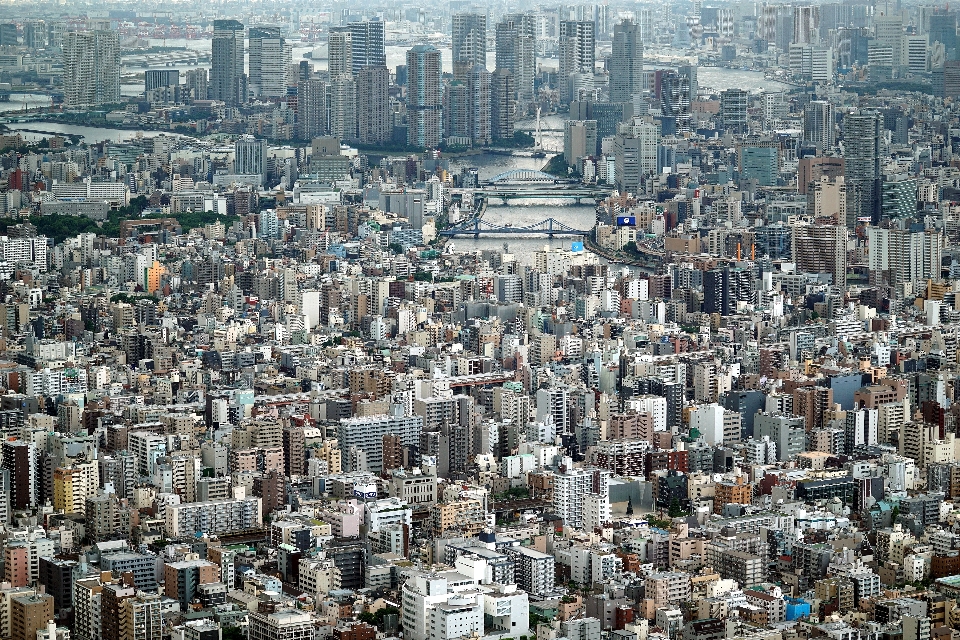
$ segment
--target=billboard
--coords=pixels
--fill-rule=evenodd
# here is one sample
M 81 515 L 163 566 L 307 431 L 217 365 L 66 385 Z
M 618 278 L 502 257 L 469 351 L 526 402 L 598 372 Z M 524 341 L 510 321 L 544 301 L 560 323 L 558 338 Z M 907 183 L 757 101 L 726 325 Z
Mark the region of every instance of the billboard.
M 571 244 L 571 252 L 582 252 L 584 249 L 584 243 L 581 241 L 573 241 Z
M 354 486 L 354 496 L 363 499 L 376 499 L 378 495 L 376 484 L 358 484 Z
M 636 226 L 636 216 L 617 216 L 617 226 Z

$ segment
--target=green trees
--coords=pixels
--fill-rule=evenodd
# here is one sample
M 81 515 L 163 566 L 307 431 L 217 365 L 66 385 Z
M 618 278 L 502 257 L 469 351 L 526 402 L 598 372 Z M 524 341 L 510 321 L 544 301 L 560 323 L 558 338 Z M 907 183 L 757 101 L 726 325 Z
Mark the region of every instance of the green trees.
M 246 636 L 241 628 L 236 626 L 225 626 L 222 630 L 222 640 L 246 640 Z
M 397 608 L 392 606 L 385 606 L 372 613 L 368 612 L 361 613 L 358 620 L 375 626 L 383 632 L 385 624 L 384 620 L 385 616 L 392 614 L 397 615 L 399 619 L 401 611 Z

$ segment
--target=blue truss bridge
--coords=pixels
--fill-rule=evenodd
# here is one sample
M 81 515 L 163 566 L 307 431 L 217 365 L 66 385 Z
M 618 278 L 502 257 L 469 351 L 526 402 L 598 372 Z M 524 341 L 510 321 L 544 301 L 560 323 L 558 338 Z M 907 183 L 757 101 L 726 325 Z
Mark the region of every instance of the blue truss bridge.
M 591 231 L 573 228 L 553 218 L 549 218 L 536 223 L 525 226 L 516 226 L 493 224 L 486 222 L 479 217 L 474 217 L 463 221 L 445 230 L 441 231 L 439 235 L 448 237 L 463 236 L 471 236 L 475 237 L 494 235 L 518 235 L 554 237 L 559 236 L 587 236 Z

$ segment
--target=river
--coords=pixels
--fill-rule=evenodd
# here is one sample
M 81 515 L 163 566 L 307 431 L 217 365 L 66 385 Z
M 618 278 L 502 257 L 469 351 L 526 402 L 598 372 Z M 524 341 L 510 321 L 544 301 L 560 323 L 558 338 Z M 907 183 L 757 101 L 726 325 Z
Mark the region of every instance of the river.
M 8 102 L 0 102 L 0 113 L 5 113 L 23 110 L 24 106 L 30 109 L 41 107 L 49 107 L 52 103 L 51 97 L 47 95 L 32 93 L 11 93 L 10 98 Z
M 522 226 L 535 223 L 551 217 L 571 227 L 585 229 L 591 228 L 596 217 L 593 205 L 578 205 L 566 200 L 537 200 L 533 201 L 513 201 L 507 206 L 492 202 L 488 205 L 485 219 L 490 222 Z M 569 248 L 572 238 L 524 238 L 506 236 L 481 238 L 459 237 L 451 242 L 457 250 L 502 249 L 504 242 L 522 264 L 533 264 L 533 252 L 545 246 Z M 768 79 L 760 72 L 702 67 L 698 71 L 699 86 L 718 92 L 730 88 L 744 88 L 751 92 L 787 89 L 783 83 Z M 541 159 L 490 154 L 480 154 L 451 160 L 451 169 L 455 174 L 465 167 L 477 167 L 482 180 L 513 169 L 541 169 L 550 157 Z M 107 128 L 98 128 L 45 123 L 9 124 L 12 129 L 43 131 L 47 134 L 67 134 L 82 135 L 87 143 L 129 140 L 137 135 L 137 131 Z M 562 133 L 563 115 L 550 115 L 542 118 L 544 151 L 562 153 L 563 145 Z M 158 40 L 150 44 L 209 50 L 210 42 L 202 40 Z M 386 46 L 387 65 L 392 68 L 405 63 L 408 46 Z M 130 97 L 142 93 L 142 82 L 125 82 L 122 93 Z M 313 45 L 293 47 L 293 62 L 298 62 L 315 49 Z M 449 71 L 451 67 L 451 52 L 449 46 L 441 49 L 442 68 Z M 533 129 L 536 124 L 531 119 L 518 122 L 518 128 Z M 310 60 L 316 69 L 325 70 L 327 60 Z M 125 67 L 124 74 L 142 73 L 143 68 Z M 495 67 L 495 53 L 488 52 L 488 68 Z M 197 66 L 183 64 L 164 68 L 177 68 L 184 71 Z M 538 62 L 557 64 L 555 60 L 541 58 Z M 145 136 L 155 136 L 160 132 L 141 132 Z M 28 137 L 40 137 L 44 134 L 26 133 Z M 0 112 L 7 105 L 0 102 Z M 22 103 L 12 109 L 22 108 Z
M 541 200 L 513 200 L 506 206 L 496 201 L 489 201 L 484 218 L 487 222 L 518 227 L 533 224 L 551 217 L 573 228 L 591 229 L 595 221 L 595 209 L 592 204 L 580 205 L 565 199 L 545 199 Z M 476 239 L 468 236 L 453 238 L 452 244 L 457 250 L 466 251 L 489 249 L 500 250 L 505 242 L 521 264 L 533 265 L 533 252 L 547 246 L 569 248 L 574 238 L 519 237 L 513 236 L 489 236 Z M 455 174 L 464 168 L 477 168 L 481 180 L 489 180 L 501 173 L 514 169 L 541 169 L 550 158 L 517 157 L 494 154 L 480 154 L 451 160 L 450 169 Z
M 21 131 L 24 138 L 34 141 L 54 135 L 78 135 L 83 137 L 83 143 L 94 144 L 102 142 L 121 142 L 133 139 L 138 136 L 147 137 L 154 137 L 161 134 L 174 135 L 169 132 L 157 131 L 139 131 L 130 129 L 104 128 L 45 122 L 6 123 L 8 129 Z

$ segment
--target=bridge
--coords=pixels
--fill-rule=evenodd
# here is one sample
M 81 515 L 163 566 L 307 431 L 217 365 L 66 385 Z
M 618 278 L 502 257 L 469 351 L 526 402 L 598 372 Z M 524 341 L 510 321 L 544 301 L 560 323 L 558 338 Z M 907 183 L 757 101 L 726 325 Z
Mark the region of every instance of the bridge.
M 605 187 L 587 185 L 561 178 L 541 171 L 529 169 L 516 169 L 499 174 L 480 186 L 479 193 L 486 198 L 498 198 L 506 205 L 510 199 L 574 199 L 579 205 L 583 199 L 598 201 L 609 195 L 609 189 Z
M 590 230 L 581 230 L 573 228 L 561 222 L 551 218 L 526 226 L 516 227 L 508 225 L 504 226 L 489 223 L 484 221 L 479 217 L 473 217 L 440 232 L 441 236 L 452 237 L 462 235 L 471 235 L 476 238 L 482 235 L 544 235 L 549 237 L 560 236 L 584 236 L 589 234 Z
M 515 169 L 500 174 L 492 178 L 488 183 L 493 185 L 512 184 L 546 183 L 553 184 L 559 182 L 558 177 L 538 170 L 526 169 Z

